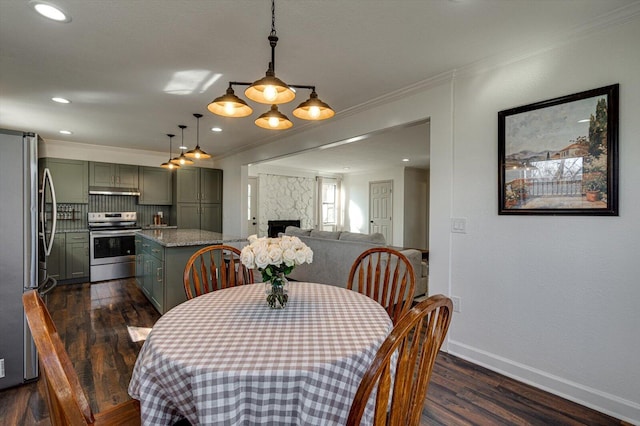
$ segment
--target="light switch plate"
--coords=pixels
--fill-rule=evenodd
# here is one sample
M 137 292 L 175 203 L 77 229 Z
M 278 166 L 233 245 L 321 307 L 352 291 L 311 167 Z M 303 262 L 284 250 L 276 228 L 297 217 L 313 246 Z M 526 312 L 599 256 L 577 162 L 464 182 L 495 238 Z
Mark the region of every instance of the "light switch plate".
M 466 234 L 466 230 L 467 220 L 466 218 L 452 218 L 451 221 L 451 232 L 454 233 L 461 233 Z

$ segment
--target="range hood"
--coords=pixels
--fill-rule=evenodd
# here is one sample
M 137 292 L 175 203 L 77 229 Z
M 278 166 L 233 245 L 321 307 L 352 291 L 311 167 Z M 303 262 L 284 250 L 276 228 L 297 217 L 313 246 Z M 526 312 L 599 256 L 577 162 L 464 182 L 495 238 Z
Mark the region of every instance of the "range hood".
M 141 195 L 139 189 L 135 188 L 114 187 L 110 187 L 91 186 L 89 189 L 89 195 L 114 195 L 137 196 Z

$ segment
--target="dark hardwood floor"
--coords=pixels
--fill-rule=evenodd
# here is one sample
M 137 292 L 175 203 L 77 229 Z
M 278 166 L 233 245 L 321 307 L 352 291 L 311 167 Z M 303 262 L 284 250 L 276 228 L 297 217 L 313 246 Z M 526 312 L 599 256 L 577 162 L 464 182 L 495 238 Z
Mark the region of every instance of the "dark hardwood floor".
M 134 363 L 143 341 L 133 342 L 127 327 L 151 327 L 160 316 L 137 288 L 132 278 L 93 284 L 81 284 L 58 286 L 48 297 L 47 304 L 94 411 L 100 411 L 129 398 L 127 389 Z M 518 382 L 442 352 L 437 359 L 421 421 L 421 425 L 620 425 L 625 423 L 603 414 Z M 41 396 L 40 381 L 0 392 L 0 423 L 4 425 L 50 425 L 47 409 Z

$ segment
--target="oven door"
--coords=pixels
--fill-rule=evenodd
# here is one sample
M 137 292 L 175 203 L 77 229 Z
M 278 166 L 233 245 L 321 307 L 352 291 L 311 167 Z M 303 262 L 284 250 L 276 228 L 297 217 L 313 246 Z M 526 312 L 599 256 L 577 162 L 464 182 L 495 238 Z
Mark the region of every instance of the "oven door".
M 135 261 L 135 231 L 127 230 L 107 230 L 103 231 L 90 231 L 90 266 Z

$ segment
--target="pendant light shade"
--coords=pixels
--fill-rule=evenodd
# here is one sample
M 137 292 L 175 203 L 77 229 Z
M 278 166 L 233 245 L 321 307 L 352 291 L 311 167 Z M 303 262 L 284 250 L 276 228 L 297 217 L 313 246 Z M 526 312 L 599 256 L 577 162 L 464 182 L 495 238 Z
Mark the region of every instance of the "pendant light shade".
M 206 159 L 211 158 L 211 155 L 202 150 L 199 145 L 199 120 L 202 116 L 202 114 L 198 114 L 194 114 L 197 120 L 197 140 L 196 147 L 192 150 L 188 151 L 185 155 L 189 158 L 200 159 Z
M 225 94 L 213 100 L 207 107 L 209 111 L 215 114 L 227 117 L 245 117 L 251 114 L 254 110 L 243 100 L 235 95 L 233 88 L 232 89 L 231 83 Z
M 161 164 L 161 167 L 166 168 L 171 170 L 174 169 L 179 169 L 181 165 L 173 163 L 171 158 L 171 154 L 172 138 L 176 135 L 172 134 L 166 134 L 169 138 L 170 143 L 169 156 L 169 160 L 166 162 Z
M 260 116 L 255 120 L 255 124 L 260 127 L 271 130 L 282 130 L 287 129 L 293 126 L 293 123 L 289 120 L 287 116 L 278 111 L 277 105 L 272 105 L 271 110 L 265 113 Z
M 189 158 L 185 156 L 184 149 L 185 149 L 184 140 L 184 129 L 188 126 L 182 125 L 177 126 L 181 129 L 182 133 L 181 149 L 181 153 L 180 156 L 173 158 L 170 162 L 172 163 L 180 166 L 185 165 L 193 165 L 194 161 Z
M 336 114 L 329 106 L 318 98 L 317 93 L 313 90 L 309 99 L 303 102 L 293 111 L 293 115 L 301 119 L 308 120 L 324 120 L 332 117 Z
M 236 96 L 233 90 L 234 85 L 248 86 L 244 93 L 246 97 L 255 102 L 272 105 L 271 110 L 255 119 L 255 124 L 266 129 L 287 129 L 292 127 L 293 123 L 283 114 L 278 111 L 276 105 L 284 104 L 293 101 L 296 96 L 295 89 L 308 89 L 312 91 L 309 99 L 299 105 L 293 113 L 298 118 L 306 120 L 324 120 L 332 117 L 336 114 L 327 104 L 319 100 L 314 86 L 288 84 L 276 77 L 275 72 L 275 50 L 278 40 L 275 27 L 275 0 L 271 0 L 271 12 L 272 16 L 271 27 L 271 32 L 268 38 L 271 49 L 271 59 L 265 76 L 251 83 L 234 81 L 230 82 L 226 94 L 215 99 L 208 105 L 208 110 L 215 114 L 227 117 L 246 117 L 253 112 L 252 108 L 243 100 Z
M 253 101 L 265 104 L 280 104 L 289 102 L 295 99 L 295 93 L 288 85 L 278 78 L 276 77 L 271 65 L 265 76 L 251 84 L 245 91 L 245 95 Z

